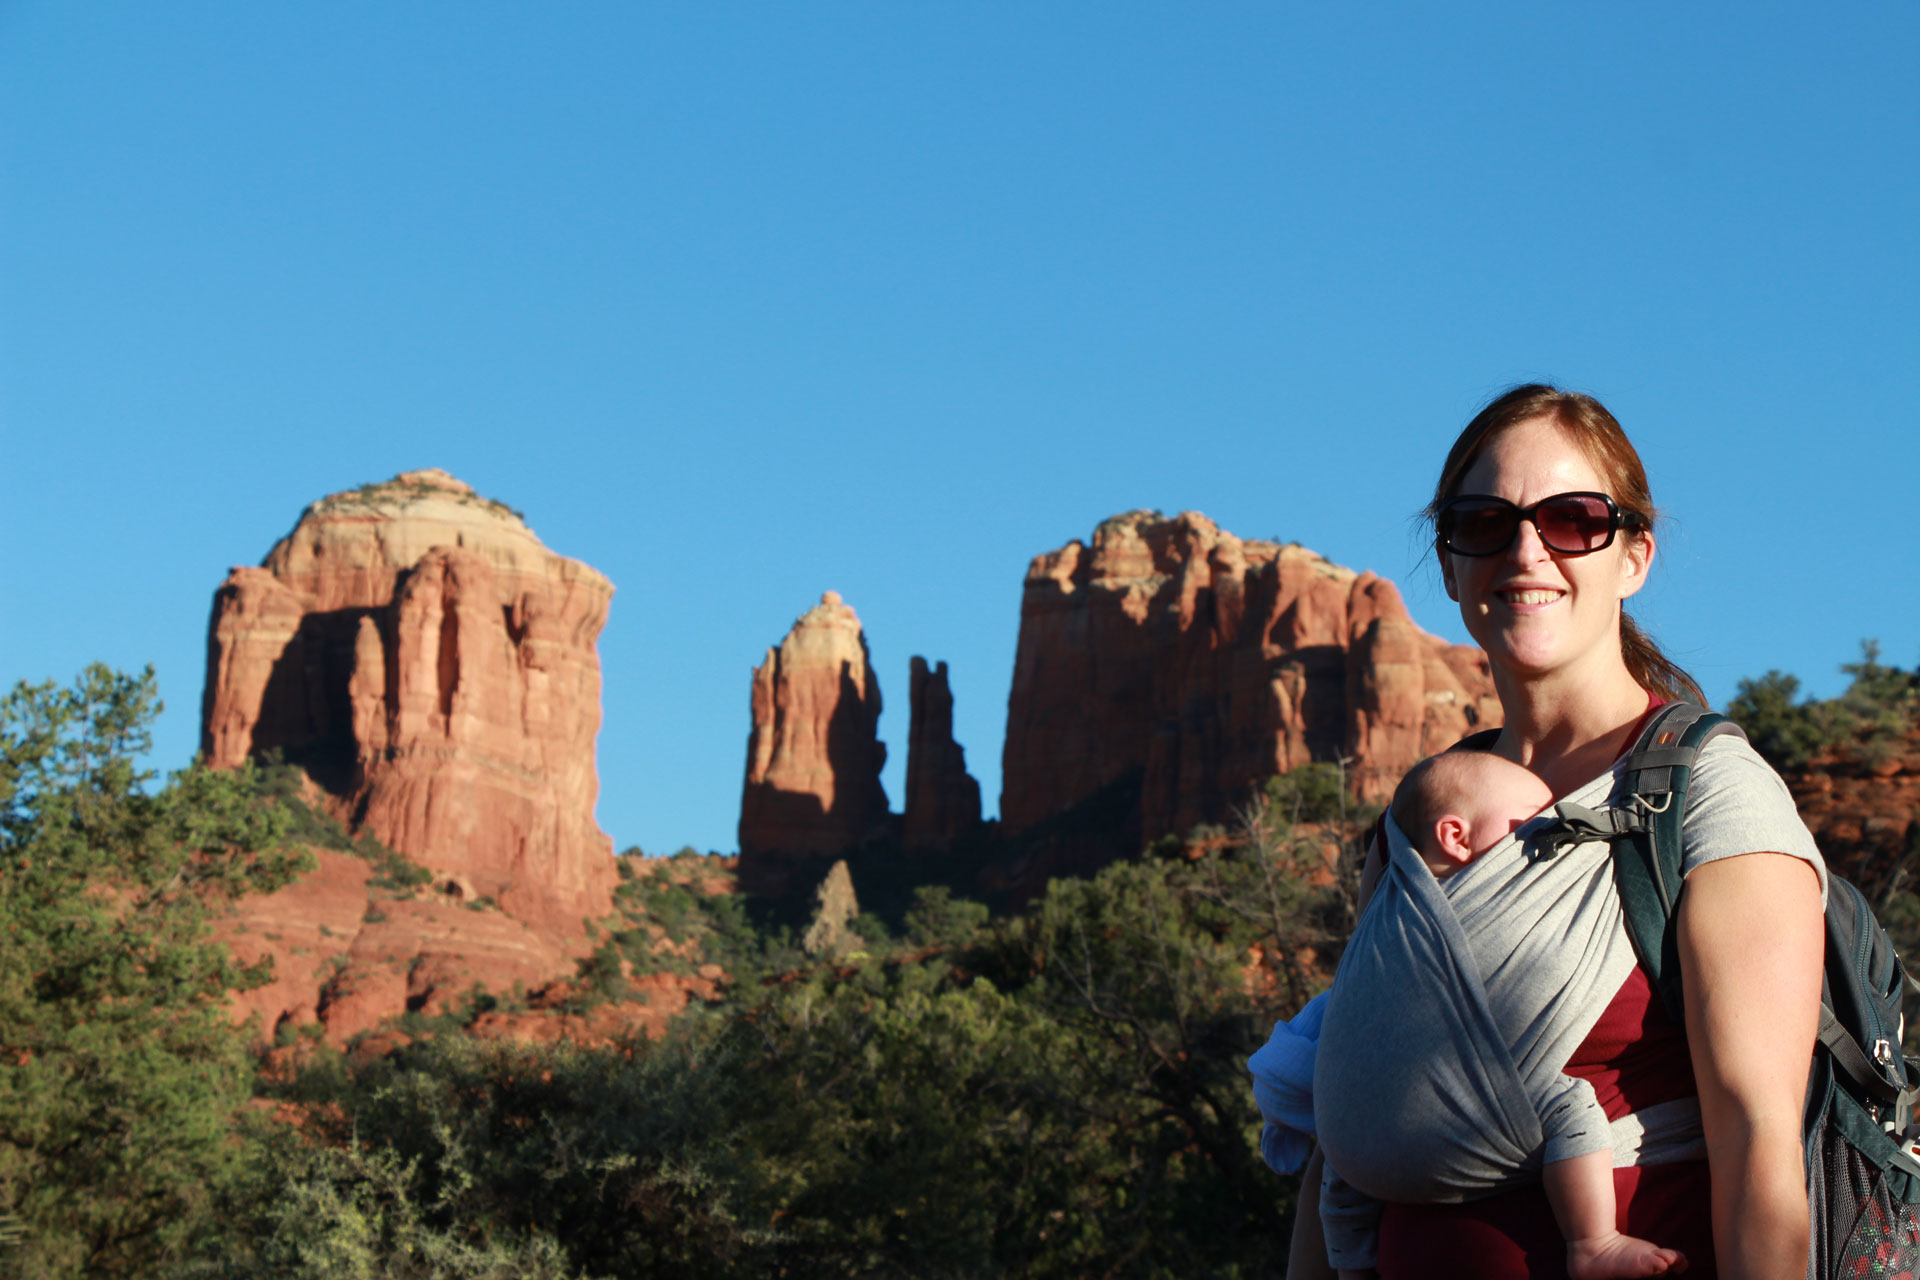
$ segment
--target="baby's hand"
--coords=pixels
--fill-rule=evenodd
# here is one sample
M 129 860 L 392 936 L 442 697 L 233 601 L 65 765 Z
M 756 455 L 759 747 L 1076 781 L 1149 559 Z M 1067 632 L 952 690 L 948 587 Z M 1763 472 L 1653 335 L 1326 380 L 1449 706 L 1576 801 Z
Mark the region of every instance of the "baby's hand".
M 1635 1280 L 1639 1278 L 1684 1272 L 1688 1264 L 1683 1253 L 1614 1231 L 1606 1235 L 1568 1242 L 1568 1280 Z

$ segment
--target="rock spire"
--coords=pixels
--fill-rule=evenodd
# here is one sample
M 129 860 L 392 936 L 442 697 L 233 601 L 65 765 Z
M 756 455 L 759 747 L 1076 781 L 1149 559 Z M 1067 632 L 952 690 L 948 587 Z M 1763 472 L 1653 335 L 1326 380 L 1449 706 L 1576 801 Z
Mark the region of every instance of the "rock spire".
M 747 767 L 739 827 L 740 855 L 750 862 L 768 855 L 840 854 L 889 829 L 888 802 L 880 778 L 887 752 L 876 736 L 882 701 L 858 615 L 836 592 L 827 591 L 819 604 L 803 614 L 753 673 Z
M 981 817 L 980 787 L 967 771 L 964 751 L 953 736 L 954 702 L 948 679 L 948 664 L 942 661 L 930 670 L 925 659 L 915 655 L 910 662 L 910 724 L 902 840 L 908 850 L 938 850 L 948 848 L 979 825 Z

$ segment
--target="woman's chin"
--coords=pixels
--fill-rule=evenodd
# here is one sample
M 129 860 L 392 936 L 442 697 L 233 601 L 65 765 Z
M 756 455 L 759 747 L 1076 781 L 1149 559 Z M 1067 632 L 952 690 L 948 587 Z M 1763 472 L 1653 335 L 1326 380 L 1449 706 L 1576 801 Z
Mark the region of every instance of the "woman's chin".
M 1528 643 L 1518 637 L 1498 636 L 1483 641 L 1482 647 L 1494 667 L 1524 679 L 1533 679 L 1549 675 L 1566 664 L 1566 656 L 1562 646 L 1555 644 Z

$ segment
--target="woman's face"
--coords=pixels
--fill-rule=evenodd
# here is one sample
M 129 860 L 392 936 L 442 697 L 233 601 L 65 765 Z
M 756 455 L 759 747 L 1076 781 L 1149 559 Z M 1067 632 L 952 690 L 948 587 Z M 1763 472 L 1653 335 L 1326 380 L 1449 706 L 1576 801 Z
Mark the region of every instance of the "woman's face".
M 1572 557 L 1546 548 L 1532 522 L 1522 520 L 1512 543 L 1503 552 L 1481 558 L 1442 552 L 1441 563 L 1448 594 L 1459 603 L 1467 629 L 1495 665 L 1525 679 L 1584 669 L 1594 671 L 1620 655 L 1617 622 L 1620 602 L 1643 586 L 1655 547 L 1651 534 L 1619 530 L 1608 548 Z M 1519 423 L 1496 437 L 1465 475 L 1459 493 L 1495 495 L 1524 508 L 1560 492 L 1611 490 L 1584 453 L 1550 418 Z

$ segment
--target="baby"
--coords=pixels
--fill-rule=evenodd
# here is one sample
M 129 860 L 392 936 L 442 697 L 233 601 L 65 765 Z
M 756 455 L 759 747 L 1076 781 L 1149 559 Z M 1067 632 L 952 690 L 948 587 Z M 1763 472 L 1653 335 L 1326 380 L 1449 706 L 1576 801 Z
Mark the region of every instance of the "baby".
M 1425 760 L 1408 773 L 1395 793 L 1391 816 L 1435 876 L 1443 880 L 1504 839 L 1552 802 L 1546 783 L 1526 768 L 1487 752 L 1452 751 Z M 1542 1174 L 1545 1191 L 1568 1248 L 1567 1271 L 1572 1280 L 1624 1280 L 1686 1270 L 1685 1255 L 1618 1232 L 1610 1150 L 1602 1150 L 1545 1163 Z M 1256 1096 L 1267 1122 L 1261 1143 L 1269 1163 L 1282 1172 L 1298 1171 L 1312 1127 L 1313 1056 L 1326 999 L 1324 993 L 1276 1031 L 1266 1046 L 1250 1060 Z M 1353 1231 L 1369 1232 L 1372 1218 L 1361 1197 L 1331 1170 L 1322 1206 L 1330 1249 L 1338 1236 L 1363 1256 L 1371 1252 L 1371 1244 L 1354 1238 Z M 1342 1280 L 1370 1273 L 1341 1270 Z
M 1391 804 L 1393 819 L 1437 878 L 1449 877 L 1548 806 L 1553 798 L 1545 783 L 1530 770 L 1488 751 L 1444 751 L 1420 763 L 1403 778 Z M 1624 1280 L 1686 1270 L 1683 1254 L 1617 1231 L 1611 1152 L 1603 1150 L 1544 1164 L 1542 1172 L 1544 1188 L 1568 1248 L 1567 1269 L 1570 1280 Z

